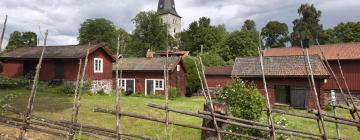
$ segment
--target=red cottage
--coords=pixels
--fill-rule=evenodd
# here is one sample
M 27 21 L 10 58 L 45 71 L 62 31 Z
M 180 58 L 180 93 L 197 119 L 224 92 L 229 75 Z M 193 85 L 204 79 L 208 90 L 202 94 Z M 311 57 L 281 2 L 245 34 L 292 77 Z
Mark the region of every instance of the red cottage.
M 344 74 L 346 80 L 352 93 L 358 97 L 360 97 L 360 83 L 359 85 L 360 77 L 360 43 L 348 43 L 344 44 L 320 45 L 320 46 L 324 52 L 325 57 L 327 58 L 330 64 L 336 75 L 340 81 L 341 86 L 345 93 L 346 88 L 341 76 L 340 70 L 337 61 L 338 57 L 339 58 Z M 273 48 L 265 50 L 265 56 L 285 56 L 298 55 L 302 55 L 301 48 L 297 47 L 292 47 L 290 48 Z M 324 85 L 324 89 L 328 94 L 332 90 L 339 92 L 339 89 L 335 82 L 334 78 L 331 77 L 326 80 L 326 84 Z M 321 56 L 321 53 L 318 46 L 310 46 L 308 53 Z
M 115 62 L 115 58 L 111 56 L 108 50 L 103 46 L 103 45 L 99 44 L 90 46 L 86 45 L 80 46 L 47 46 L 46 49 L 42 66 L 39 77 L 41 81 L 75 81 L 77 77 L 79 62 L 81 58 L 84 65 L 84 60 L 86 56 L 87 50 L 89 50 L 89 55 L 88 64 L 86 70 L 86 78 L 93 81 L 93 90 L 103 89 L 109 92 L 112 88 L 112 63 Z M 2 75 L 6 77 L 31 77 L 35 74 L 35 69 L 42 51 L 42 47 L 25 47 L 23 48 L 19 48 L 1 55 L 0 59 L 3 64 L 3 70 Z
M 141 92 L 145 94 L 145 96 L 152 94 L 160 93 L 163 94 L 164 92 L 164 66 L 166 61 L 166 57 L 151 57 L 149 58 L 123 58 L 119 63 L 119 69 L 122 70 L 122 78 L 116 83 L 121 83 L 121 87 L 129 94 L 137 93 Z M 186 73 L 181 57 L 168 57 L 169 82 L 170 86 L 177 88 L 182 96 L 184 96 L 186 92 L 186 77 L 185 73 Z M 114 65 L 112 70 L 116 71 L 116 65 Z M 114 82 L 115 84 L 116 78 L 114 73 Z

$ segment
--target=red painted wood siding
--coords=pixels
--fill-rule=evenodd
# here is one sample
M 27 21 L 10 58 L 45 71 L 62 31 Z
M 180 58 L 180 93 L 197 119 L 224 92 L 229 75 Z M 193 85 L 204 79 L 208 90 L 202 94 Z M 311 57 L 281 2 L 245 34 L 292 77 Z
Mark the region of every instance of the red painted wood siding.
M 145 94 L 145 79 L 164 79 L 164 72 L 162 71 L 123 71 L 122 75 L 124 79 L 135 79 L 135 92 L 144 92 Z M 185 96 L 186 92 L 186 75 L 184 67 L 182 63 L 180 61 L 179 65 L 180 63 L 181 68 L 178 74 L 179 74 L 179 89 L 181 96 Z M 177 86 L 177 78 L 176 80 L 177 75 L 176 68 L 175 70 L 170 72 L 169 78 L 169 82 L 170 86 L 175 87 Z M 114 81 L 116 81 L 116 76 L 114 71 L 113 73 L 113 85 L 114 85 L 118 84 Z M 165 92 L 163 91 L 156 91 L 163 94 Z M 116 88 L 117 87 L 113 86 L 113 88 Z
M 3 62 L 3 70 L 2 75 L 6 77 L 19 77 L 23 76 L 23 66 L 22 61 L 14 60 L 8 60 L 10 61 Z
M 210 88 L 221 87 L 223 87 L 232 83 L 232 81 L 231 76 L 217 75 L 206 75 L 206 79 L 207 83 Z
M 88 64 L 86 72 L 87 77 L 93 80 L 111 79 L 112 79 L 112 67 L 113 63 L 111 57 L 105 53 L 106 52 L 102 49 L 98 49 L 89 55 Z M 94 70 L 94 58 L 102 58 L 103 60 L 103 72 L 101 73 L 95 73 Z
M 355 91 L 360 92 L 360 60 L 341 60 L 341 63 L 342 69 L 344 73 L 345 79 L 346 79 L 348 84 L 351 91 Z M 345 91 L 345 85 L 342 79 L 339 67 L 337 61 L 331 61 L 329 62 L 337 77 L 340 81 L 341 88 L 342 87 Z M 337 85 L 336 84 L 336 80 L 335 82 L 334 78 L 329 78 L 324 86 L 325 90 L 337 90 L 339 89 Z

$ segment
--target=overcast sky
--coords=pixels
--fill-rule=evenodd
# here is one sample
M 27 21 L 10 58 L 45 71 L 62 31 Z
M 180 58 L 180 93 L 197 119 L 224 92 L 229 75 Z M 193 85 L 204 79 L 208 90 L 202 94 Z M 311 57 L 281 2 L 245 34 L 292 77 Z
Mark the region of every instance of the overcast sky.
M 77 44 L 78 29 L 84 20 L 90 18 L 105 18 L 114 22 L 117 27 L 123 28 L 129 32 L 133 30 L 133 24 L 131 20 L 138 12 L 152 10 L 156 11 L 158 0 L 0 0 L 0 27 L 2 28 L 6 13 L 9 17 L 3 46 L 6 45 L 10 34 L 15 30 L 22 31 L 30 31 L 37 32 L 40 24 L 42 30 L 49 29 L 49 45 L 58 45 Z M 262 28 L 269 20 L 276 20 L 287 23 L 292 29 L 292 21 L 298 17 L 297 10 L 301 3 L 310 3 L 315 4 L 316 8 L 320 9 L 322 13 L 321 23 L 327 28 L 332 27 L 343 21 L 360 21 L 360 0 L 175 0 L 178 13 L 182 16 L 182 23 L 183 29 L 187 28 L 188 24 L 202 16 L 210 17 L 212 20 L 212 24 L 225 24 L 228 31 L 240 29 L 245 19 L 252 19 L 256 21 L 258 29 Z

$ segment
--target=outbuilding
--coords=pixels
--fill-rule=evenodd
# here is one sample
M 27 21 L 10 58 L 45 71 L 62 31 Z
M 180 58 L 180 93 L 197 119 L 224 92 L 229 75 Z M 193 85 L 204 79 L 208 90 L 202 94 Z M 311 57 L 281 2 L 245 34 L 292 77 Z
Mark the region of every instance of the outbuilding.
M 92 82 L 93 86 L 93 90 L 103 89 L 108 91 L 112 89 L 112 65 L 115 61 L 115 59 L 105 47 L 101 43 L 96 45 L 80 45 L 58 46 L 47 46 L 45 49 L 44 58 L 40 72 L 39 79 L 46 82 L 53 81 L 76 81 L 79 65 L 79 60 L 81 59 L 83 65 L 88 49 L 89 53 L 88 64 L 86 70 L 86 79 Z M 37 63 L 38 63 L 43 47 L 39 46 L 40 47 L 27 47 L 19 48 L 9 52 L 3 53 L 0 57 L 0 59 L 3 64 L 3 70 L 2 75 L 6 77 L 20 77 L 31 78 L 34 76 Z

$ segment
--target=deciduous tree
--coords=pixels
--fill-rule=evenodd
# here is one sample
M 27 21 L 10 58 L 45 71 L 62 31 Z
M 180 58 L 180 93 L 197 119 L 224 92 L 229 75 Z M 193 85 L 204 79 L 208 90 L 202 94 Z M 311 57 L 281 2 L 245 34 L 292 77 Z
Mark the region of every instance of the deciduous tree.
M 6 51 L 10 51 L 17 48 L 24 47 L 35 47 L 37 44 L 37 35 L 35 33 L 31 32 L 22 32 L 16 31 L 10 34 L 9 42 L 6 48 Z
M 285 23 L 281 23 L 277 21 L 269 21 L 264 28 L 262 28 L 261 36 L 265 42 L 265 46 L 268 47 L 272 48 L 279 47 L 283 47 L 285 46 L 285 42 L 288 41 L 288 33 L 289 35 L 288 27 Z

